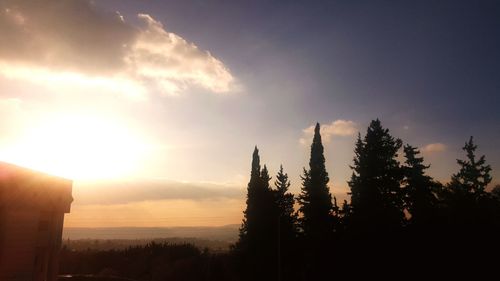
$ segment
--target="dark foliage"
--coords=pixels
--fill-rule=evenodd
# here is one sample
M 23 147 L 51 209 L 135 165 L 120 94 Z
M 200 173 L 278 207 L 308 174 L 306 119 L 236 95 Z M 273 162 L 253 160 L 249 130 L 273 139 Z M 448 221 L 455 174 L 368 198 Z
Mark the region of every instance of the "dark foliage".
M 332 199 L 328 186 L 329 178 L 325 165 L 324 149 L 322 144 L 320 132 L 320 126 L 318 122 L 315 128 L 314 136 L 312 145 L 308 170 L 304 169 L 304 173 L 302 177 L 302 185 L 301 192 L 298 197 L 298 203 L 300 204 L 299 211 L 303 216 L 299 219 L 301 229 L 305 240 L 309 243 L 319 243 L 323 244 L 333 234 L 334 228 L 333 206 Z
M 472 225 L 476 229 L 483 229 L 494 224 L 498 224 L 497 218 L 492 211 L 494 209 L 497 202 L 490 193 L 486 192 L 486 187 L 492 180 L 490 173 L 492 168 L 486 162 L 484 155 L 476 159 L 475 152 L 477 148 L 473 141 L 473 137 L 470 137 L 469 141 L 465 143 L 463 149 L 466 153 L 466 160 L 462 160 L 458 159 L 457 162 L 460 167 L 459 171 L 451 177 L 451 180 L 443 194 L 443 198 L 448 202 L 448 222 L 451 226 L 461 228 L 465 227 L 469 230 Z
M 137 280 L 183 280 L 187 281 L 194 280 L 234 280 L 227 254 L 211 254 L 207 251 L 203 251 L 189 244 L 162 244 L 152 243 L 147 245 L 132 247 L 122 250 L 101 250 L 75 251 L 68 248 L 62 248 L 60 262 L 60 274 L 73 274 L 99 276 L 101 278 L 119 277 Z
M 348 183 L 351 189 L 351 203 L 346 200 L 339 206 L 330 193 L 319 124 L 316 125 L 310 156 L 309 169 L 304 169 L 301 192 L 296 198 L 289 192 L 290 180 L 281 166 L 274 183 L 275 189 L 270 188 L 271 177 L 266 166 L 261 168 L 258 148 L 254 150 L 243 223 L 240 229 L 239 239 L 229 252 L 213 254 L 188 245 L 151 244 L 119 250 L 95 251 L 62 251 L 61 272 L 123 277 L 141 280 L 326 280 L 345 275 L 355 278 L 370 274 L 370 278 L 387 277 L 409 278 L 409 273 L 424 277 L 443 275 L 449 278 L 462 272 L 473 273 L 478 280 L 479 274 L 495 268 L 499 247 L 497 241 L 500 234 L 500 185 L 489 190 L 491 167 L 486 164 L 485 155 L 477 158 L 475 154 L 477 148 L 472 138 L 465 144 L 466 160 L 458 160 L 459 170 L 445 186 L 431 178 L 425 171 L 429 168 L 417 148 L 407 145 L 403 149 L 405 159 L 403 165 L 398 162 L 398 154 L 402 147 L 402 141 L 392 136 L 378 119 L 371 122 L 363 139 L 359 134 L 356 142 L 352 177 Z M 298 213 L 293 210 L 296 202 L 299 206 Z
M 298 217 L 294 209 L 294 204 L 295 202 L 294 195 L 288 191 L 290 184 L 287 174 L 283 172 L 283 167 L 280 166 L 275 183 L 275 200 L 278 210 L 277 216 L 278 222 L 278 258 L 278 279 L 289 280 L 293 280 L 296 275 L 296 269 L 299 265 L 297 258 L 298 251 L 296 247 L 298 234 L 297 223 Z
M 352 167 L 353 173 L 349 185 L 351 189 L 351 229 L 356 232 L 367 234 L 380 234 L 389 231 L 394 231 L 400 227 L 404 219 L 403 206 L 403 194 L 401 188 L 401 182 L 403 178 L 403 172 L 397 159 L 399 150 L 402 145 L 402 141 L 390 135 L 389 130 L 382 127 L 381 123 L 378 119 L 371 122 L 367 130 L 366 135 L 362 141 L 360 134 L 356 142 L 354 164 Z
M 438 224 L 439 220 L 437 216 L 439 203 L 437 196 L 439 194 L 441 185 L 437 182 L 433 181 L 431 177 L 425 174 L 425 170 L 431 167 L 423 164 L 424 160 L 423 157 L 419 157 L 420 152 L 417 148 L 407 145 L 404 148 L 405 163 L 403 167 L 404 177 L 403 185 L 404 191 L 404 205 L 410 216 L 409 222 L 410 226 L 414 227 L 423 228 L 428 227 L 433 224 Z
M 244 213 L 244 218 L 240 232 L 240 238 L 234 247 L 234 252 L 238 258 L 242 278 L 250 280 L 259 279 L 275 279 L 278 274 L 278 229 L 277 225 L 278 217 L 278 209 L 275 202 L 274 193 L 271 189 L 269 184 L 270 178 L 266 165 L 260 170 L 260 157 L 256 146 L 253 154 L 251 176 L 247 190 L 247 207 Z
M 298 196 L 299 210 L 301 216 L 299 219 L 299 224 L 301 231 L 302 244 L 304 255 L 303 265 L 304 267 L 304 277 L 310 279 L 320 278 L 330 269 L 326 263 L 329 259 L 330 251 L 336 224 L 336 217 L 334 217 L 334 207 L 328 185 L 329 177 L 325 167 L 324 146 L 323 148 L 320 132 L 320 125 L 318 122 L 315 127 L 308 170 L 304 169 L 302 180 L 301 192 Z

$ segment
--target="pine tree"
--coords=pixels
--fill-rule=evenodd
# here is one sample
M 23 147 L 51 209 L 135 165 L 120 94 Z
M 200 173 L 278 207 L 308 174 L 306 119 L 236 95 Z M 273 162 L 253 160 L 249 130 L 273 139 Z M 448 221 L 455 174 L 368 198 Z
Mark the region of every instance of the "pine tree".
M 419 157 L 420 151 L 416 148 L 409 145 L 404 146 L 405 164 L 403 167 L 405 177 L 404 182 L 404 187 L 405 195 L 404 199 L 406 208 L 411 216 L 410 223 L 415 226 L 425 226 L 435 222 L 437 214 L 438 200 L 436 196 L 436 190 L 439 185 L 433 181 L 431 177 L 425 174 L 425 170 L 431 167 L 423 164 L 423 157 Z
M 342 206 L 339 211 L 339 214 L 343 221 L 343 224 L 347 224 L 345 222 L 349 217 L 351 213 L 351 209 L 349 203 L 346 201 L 348 200 L 344 200 L 342 204 Z
M 297 232 L 296 225 L 297 219 L 297 215 L 294 210 L 294 204 L 295 200 L 293 194 L 288 192 L 290 185 L 288 174 L 284 173 L 282 165 L 281 165 L 277 175 L 276 180 L 274 184 L 276 188 L 275 193 L 275 199 L 278 210 L 279 218 L 279 231 L 281 239 L 282 243 L 291 242 L 295 239 Z
M 274 191 L 275 199 L 275 203 L 277 208 L 278 232 L 278 260 L 279 262 L 278 267 L 280 271 L 278 276 L 283 280 L 294 280 L 297 265 L 296 254 L 297 232 L 297 215 L 294 209 L 294 195 L 288 191 L 290 186 L 290 182 L 287 174 L 283 170 L 282 164 L 281 165 L 276 177 L 274 184 L 276 188 Z
M 463 148 L 466 153 L 467 159 L 463 160 L 458 159 L 457 162 L 460 166 L 459 172 L 453 175 L 449 186 L 450 186 L 455 192 L 478 199 L 487 195 L 485 190 L 487 186 L 492 180 L 490 173 L 491 169 L 490 165 L 486 165 L 485 156 L 481 156 L 477 161 L 476 159 L 475 152 L 477 148 L 473 141 L 472 135 Z
M 309 170 L 304 169 L 304 174 L 302 177 L 302 183 L 301 192 L 298 197 L 298 201 L 300 205 L 299 211 L 302 215 L 300 222 L 301 229 L 306 240 L 316 243 L 324 243 L 332 234 L 334 230 L 334 219 L 332 215 L 333 208 L 332 199 L 328 186 L 329 178 L 325 166 L 324 150 L 321 139 L 319 122 L 315 128 L 310 157 Z
M 492 197 L 500 201 L 500 184 L 496 184 L 498 185 L 495 185 L 492 189 L 490 193 L 491 193 Z
M 393 137 L 389 134 L 389 130 L 382 127 L 379 119 L 371 121 L 364 139 L 359 135 L 356 143 L 355 152 L 354 165 L 350 167 L 353 171 L 349 185 L 351 189 L 351 210 L 350 221 L 355 230 L 365 232 L 387 231 L 394 230 L 400 227 L 404 217 L 403 208 L 402 193 L 400 184 L 403 177 L 402 169 L 397 159 L 398 155 L 398 151 L 402 145 L 401 140 Z
M 453 175 L 450 182 L 447 186 L 447 192 L 445 198 L 451 213 L 450 219 L 452 224 L 457 225 L 469 226 L 474 225 L 483 227 L 491 222 L 493 215 L 488 209 L 492 202 L 490 194 L 486 192 L 486 188 L 492 180 L 490 173 L 492 168 L 487 164 L 484 155 L 476 159 L 475 152 L 477 148 L 473 141 L 472 135 L 463 148 L 466 153 L 467 160 L 456 160 L 460 167 L 459 172 Z

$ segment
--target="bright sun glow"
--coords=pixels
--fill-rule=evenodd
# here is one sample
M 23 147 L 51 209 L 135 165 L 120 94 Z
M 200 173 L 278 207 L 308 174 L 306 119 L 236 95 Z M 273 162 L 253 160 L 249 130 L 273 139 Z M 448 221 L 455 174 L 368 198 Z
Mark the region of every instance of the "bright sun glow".
M 134 131 L 114 120 L 92 116 L 76 115 L 60 115 L 38 123 L 33 128 L 29 130 L 20 138 L 0 152 L 0 159 L 12 163 L 71 179 L 82 180 L 124 177 L 133 172 L 138 166 L 148 150 L 146 143 Z

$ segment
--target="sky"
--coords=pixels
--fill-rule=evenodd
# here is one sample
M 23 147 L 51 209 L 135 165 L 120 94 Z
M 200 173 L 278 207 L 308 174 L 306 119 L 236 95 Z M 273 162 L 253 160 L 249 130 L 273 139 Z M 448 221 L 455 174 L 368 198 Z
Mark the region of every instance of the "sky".
M 430 167 L 428 174 L 445 183 L 457 169 L 456 159 L 465 157 L 461 149 L 470 136 L 474 136 L 480 155 L 485 154 L 493 169 L 494 183 L 500 183 L 500 110 L 500 1 L 276 1 L 177 0 L 173 1 L 134 0 L 74 0 L 20 1 L 0 0 L 0 160 L 17 164 L 74 180 L 72 212 L 66 216 L 65 226 L 214 226 L 241 223 L 253 147 L 259 146 L 262 161 L 274 175 L 281 164 L 290 176 L 294 193 L 299 193 L 301 168 L 307 166 L 313 125 L 320 121 L 331 192 L 341 200 L 346 199 L 356 136 L 363 133 L 372 119 L 379 118 L 393 135 L 420 149 Z

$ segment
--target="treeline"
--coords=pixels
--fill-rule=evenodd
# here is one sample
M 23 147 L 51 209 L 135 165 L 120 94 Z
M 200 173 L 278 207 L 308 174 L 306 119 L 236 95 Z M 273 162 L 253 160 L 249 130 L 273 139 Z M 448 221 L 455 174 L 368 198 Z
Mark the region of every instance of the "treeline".
M 226 253 L 216 254 L 205 249 L 203 250 L 191 244 L 150 243 L 145 245 L 131 246 L 125 249 L 113 250 L 92 249 L 82 250 L 77 250 L 67 247 L 61 249 L 59 271 L 61 276 L 69 275 L 78 277 L 69 278 L 60 280 L 78 280 L 93 281 L 108 280 L 112 277 L 128 278 L 126 280 L 177 281 L 188 281 L 211 280 L 215 281 L 234 280 L 238 278 L 233 270 L 230 255 Z
M 321 140 L 320 125 L 316 124 L 308 169 L 303 170 L 301 192 L 296 197 L 287 190 L 290 185 L 287 174 L 280 168 L 273 185 L 266 165 L 261 167 L 259 152 L 256 146 L 253 154 L 251 176 L 248 186 L 246 208 L 238 242 L 231 248 L 242 280 L 310 280 L 331 279 L 336 274 L 363 274 L 363 270 L 375 268 L 387 274 L 405 269 L 415 272 L 424 272 L 481 268 L 498 261 L 496 252 L 500 230 L 500 186 L 495 187 L 491 192 L 486 189 L 492 180 L 490 166 L 486 164 L 485 156 L 476 157 L 476 148 L 472 136 L 464 145 L 465 160 L 457 160 L 459 169 L 446 185 L 435 180 L 425 172 L 428 168 L 418 149 L 392 136 L 388 129 L 382 127 L 378 119 L 371 122 L 363 138 L 359 133 L 354 149 L 355 155 L 352 166 L 352 175 L 348 183 L 350 190 L 350 202 L 346 201 L 339 204 L 328 188 L 329 177 L 325 165 L 324 148 Z M 403 151 L 404 162 L 400 163 L 398 156 Z M 294 211 L 294 204 L 298 204 L 298 212 Z
M 68 239 L 62 240 L 62 247 L 74 251 L 97 251 L 120 250 L 124 250 L 131 247 L 144 246 L 153 243 L 160 245 L 164 244 L 171 245 L 187 244 L 195 246 L 201 249 L 207 249 L 211 252 L 226 252 L 230 249 L 231 242 L 225 241 L 205 239 L 186 237 L 174 237 L 170 238 L 137 239 L 73 239 L 75 240 Z
M 356 279 L 360 277 L 373 279 L 384 278 L 410 279 L 414 277 L 428 279 L 441 277 L 448 280 L 464 272 L 473 273 L 474 280 L 479 279 L 487 272 L 496 274 L 499 260 L 500 216 L 500 186 L 489 189 L 491 168 L 486 162 L 485 156 L 476 156 L 476 147 L 472 137 L 465 143 L 463 160 L 458 160 L 458 170 L 445 185 L 426 174 L 428 167 L 417 149 L 392 136 L 387 128 L 383 128 L 379 120 L 374 120 L 370 124 L 364 136 L 359 135 L 355 144 L 355 156 L 351 167 L 352 175 L 348 183 L 350 190 L 350 201 L 338 202 L 327 187 L 330 180 L 325 165 L 325 154 L 320 135 L 320 124 L 316 125 L 311 148 L 309 166 L 302 173 L 301 193 L 296 196 L 289 191 L 290 181 L 282 166 L 273 180 L 266 166 L 261 164 L 258 148 L 253 151 L 250 180 L 248 184 L 246 206 L 238 240 L 228 252 L 216 253 L 187 244 L 150 243 L 119 250 L 76 250 L 64 247 L 61 254 L 61 274 L 90 274 L 96 276 L 116 276 L 140 280 L 168 281 L 215 280 L 285 280 L 333 280 L 343 278 Z

